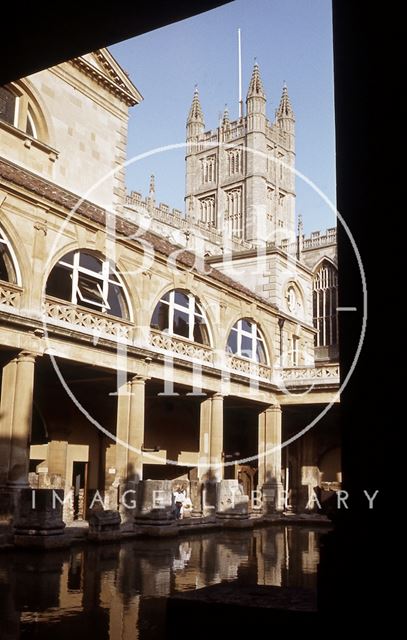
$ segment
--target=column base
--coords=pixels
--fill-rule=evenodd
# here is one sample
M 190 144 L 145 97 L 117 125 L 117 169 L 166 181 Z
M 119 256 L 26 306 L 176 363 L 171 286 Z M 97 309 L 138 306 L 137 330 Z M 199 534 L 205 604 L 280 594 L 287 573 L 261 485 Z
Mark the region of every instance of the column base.
M 237 479 L 221 480 L 217 485 L 216 518 L 224 521 L 228 520 L 233 521 L 248 519 L 248 509 L 249 497 L 243 494 Z
M 89 528 L 88 539 L 91 540 L 101 542 L 114 542 L 120 540 L 121 536 L 120 521 L 120 516 L 117 511 L 109 510 L 105 510 L 103 511 L 95 512 L 89 516 Z
M 278 513 L 282 513 L 284 509 L 284 499 L 283 486 L 281 482 L 276 481 L 263 484 L 262 489 L 262 498 L 263 502 L 262 507 L 262 511 L 263 515 L 269 515 Z
M 19 494 L 15 517 L 13 523 L 14 541 L 17 546 L 45 548 L 60 548 L 69 545 L 69 538 L 63 535 L 65 531 L 65 524 L 62 519 L 62 502 L 64 495 L 64 490 L 46 489 L 22 489 Z
M 175 526 L 175 510 L 173 505 L 172 482 L 168 480 L 145 480 L 138 483 L 136 512 L 135 521 L 136 526 L 142 526 L 144 531 L 148 531 L 145 527 L 155 527 L 159 528 L 166 527 Z M 151 535 L 149 528 L 148 534 Z

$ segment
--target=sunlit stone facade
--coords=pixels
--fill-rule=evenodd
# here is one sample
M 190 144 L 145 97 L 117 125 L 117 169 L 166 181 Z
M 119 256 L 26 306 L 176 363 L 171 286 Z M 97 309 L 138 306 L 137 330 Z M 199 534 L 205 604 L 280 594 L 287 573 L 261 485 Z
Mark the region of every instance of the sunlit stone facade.
M 267 122 L 259 68 L 255 66 L 247 98 L 247 116 L 231 124 L 226 113 L 215 136 L 205 132 L 197 93 L 194 97 L 187 124 L 186 215 L 155 205 L 153 184 L 147 200 L 136 194 L 126 196 L 124 180 L 128 111 L 142 100 L 140 93 L 106 49 L 41 72 L 1 89 L 0 102 L 0 337 L 1 351 L 0 483 L 4 496 L 23 488 L 59 488 L 73 497 L 63 505 L 64 521 L 87 518 L 98 494 L 110 510 L 119 508 L 124 523 L 131 528 L 135 521 L 120 499 L 126 489 L 138 493 L 141 480 L 182 482 L 193 499 L 194 516 L 204 518 L 221 510 L 216 498 L 216 483 L 240 479 L 243 492 L 250 497 L 244 517 L 256 512 L 310 509 L 313 488 L 340 482 L 335 434 L 292 438 L 305 420 L 335 398 L 339 380 L 336 346 L 336 274 L 333 231 L 307 239 L 294 233 L 294 116 L 285 87 L 275 123 Z M 264 492 L 256 504 L 251 498 L 254 490 Z M 279 448 L 289 436 L 294 444 Z M 146 515 L 138 503 L 138 517 Z M 218 141 L 234 144 L 224 149 Z

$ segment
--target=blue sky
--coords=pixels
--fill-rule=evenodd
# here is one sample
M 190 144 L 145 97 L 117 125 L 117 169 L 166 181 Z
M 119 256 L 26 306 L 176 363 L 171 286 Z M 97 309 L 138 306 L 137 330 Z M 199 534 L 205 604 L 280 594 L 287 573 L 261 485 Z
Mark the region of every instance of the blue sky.
M 198 85 L 206 129 L 215 128 L 226 103 L 232 120 L 238 116 L 237 28 L 242 30 L 242 47 L 243 99 L 246 95 L 255 57 L 258 61 L 267 97 L 267 115 L 272 121 L 285 80 L 296 116 L 296 168 L 316 185 L 335 204 L 335 171 L 331 3 L 327 0 L 236 0 L 228 5 L 120 43 L 109 48 L 144 97 L 143 102 L 130 110 L 128 157 L 132 158 L 160 147 L 185 142 L 185 124 L 195 85 Z M 127 188 L 147 195 L 150 173 L 155 175 L 157 200 L 184 211 L 185 168 L 184 163 L 185 150 L 181 148 L 151 155 L 132 164 L 127 170 Z M 305 232 L 334 226 L 336 220 L 331 210 L 307 184 L 297 177 L 297 212 L 302 212 Z

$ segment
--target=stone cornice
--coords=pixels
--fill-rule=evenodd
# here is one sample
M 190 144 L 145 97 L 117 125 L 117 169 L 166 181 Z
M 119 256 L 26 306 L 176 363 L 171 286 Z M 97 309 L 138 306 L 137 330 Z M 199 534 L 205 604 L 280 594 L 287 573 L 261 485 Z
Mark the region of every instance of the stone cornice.
M 97 224 L 106 225 L 106 210 L 82 198 L 35 174 L 0 157 L 0 179 L 21 187 L 36 195 L 46 199 L 55 204 L 63 207 Z M 141 236 L 137 235 L 139 229 L 137 225 L 117 216 L 115 223 L 115 232 L 124 239 L 136 237 L 136 242 L 139 238 L 142 243 L 150 244 L 154 252 L 165 258 L 173 256 L 177 264 L 189 271 L 193 270 L 196 262 L 196 256 L 192 252 L 174 245 L 163 238 L 146 230 Z M 251 302 L 257 302 L 269 309 L 278 310 L 276 306 L 215 268 L 211 268 L 211 272 L 201 277 L 233 291 L 237 294 L 249 298 Z
M 83 57 L 78 57 L 69 61 L 72 65 L 80 69 L 86 75 L 94 80 L 112 94 L 119 98 L 129 106 L 133 106 L 141 102 L 142 97 L 132 83 L 128 81 L 127 85 L 117 73 L 114 74 L 114 80 L 89 62 Z M 102 63 L 105 67 L 108 63 L 100 52 L 95 52 L 98 59 L 102 56 Z M 111 73 L 115 73 L 111 66 L 109 67 Z

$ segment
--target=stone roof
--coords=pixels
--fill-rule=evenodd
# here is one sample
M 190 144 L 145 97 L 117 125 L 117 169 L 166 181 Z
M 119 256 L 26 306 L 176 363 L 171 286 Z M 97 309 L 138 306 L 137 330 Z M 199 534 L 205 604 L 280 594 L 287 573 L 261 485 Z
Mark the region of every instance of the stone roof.
M 82 200 L 76 195 L 55 184 L 50 182 L 39 176 L 0 157 L 0 178 L 26 189 L 38 196 L 45 198 L 54 204 L 62 206 L 92 221 L 102 225 L 106 225 L 106 210 L 86 200 Z M 125 237 L 137 236 L 132 242 L 137 242 L 138 238 L 151 244 L 156 252 L 166 257 L 176 254 L 176 263 L 190 270 L 196 262 L 197 257 L 193 252 L 185 250 L 163 238 L 149 231 L 145 231 L 138 236 L 139 226 L 116 215 L 115 225 L 117 233 Z M 220 271 L 206 264 L 210 271 L 204 276 L 224 285 L 267 306 L 276 310 L 277 306 L 272 304 L 267 300 Z

